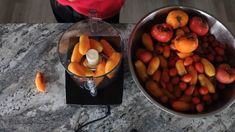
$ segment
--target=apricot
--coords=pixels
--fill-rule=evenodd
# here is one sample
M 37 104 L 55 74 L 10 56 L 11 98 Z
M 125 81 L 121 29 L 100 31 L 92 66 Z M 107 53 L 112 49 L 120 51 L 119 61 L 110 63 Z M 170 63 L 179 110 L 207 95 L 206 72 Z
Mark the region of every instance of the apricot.
M 166 59 L 164 58 L 166 57 L 160 56 L 159 55 L 160 63 L 160 67 L 163 68 L 167 68 L 168 67 L 168 63 Z
M 101 76 L 105 74 L 105 68 L 106 62 L 107 61 L 103 60 L 97 65 L 95 73 L 95 77 Z
M 168 13 L 170 14 L 168 14 L 166 19 L 166 23 L 172 26 L 173 30 L 174 29 L 181 27 L 184 27 L 188 22 L 189 18 L 187 13 L 181 10 L 174 10 L 170 12 Z
M 162 71 L 158 70 L 152 75 L 152 79 L 155 81 L 159 82 L 161 79 L 161 72 Z
M 103 47 L 101 43 L 94 39 L 90 39 L 90 43 L 91 49 L 96 49 L 100 54 L 103 50 Z
M 172 104 L 173 109 L 174 109 L 178 111 L 188 111 L 190 108 L 190 104 L 186 102 L 182 101 L 174 101 Z
M 90 48 L 90 41 L 88 36 L 86 35 L 81 35 L 79 41 L 80 45 L 79 46 L 79 50 L 80 54 L 85 55 L 86 53 Z
M 163 43 L 170 41 L 173 35 L 173 30 L 171 26 L 165 23 L 161 23 L 163 24 L 158 24 L 154 25 L 151 29 L 151 34 L 154 39 L 160 42 L 165 42 Z
M 137 58 L 141 60 L 141 61 L 145 63 L 149 63 L 153 56 L 152 53 L 146 50 L 142 49 L 137 49 L 136 54 Z
M 135 66 L 136 68 L 137 74 L 141 81 L 142 80 L 144 82 L 148 79 L 147 70 L 146 66 L 145 65 L 142 61 L 138 60 L 135 62 Z
M 36 87 L 39 92 L 45 92 L 45 88 L 46 88 L 45 84 L 45 80 L 42 72 L 37 72 L 36 75 L 35 79 L 35 83 Z
M 215 93 L 215 86 L 214 85 L 209 78 L 207 78 L 204 74 L 200 74 L 198 75 L 198 79 L 199 81 L 201 86 L 204 86 L 208 88 L 209 93 Z
M 204 73 L 204 67 L 202 63 L 198 62 L 194 64 L 194 66 L 197 72 L 202 73 Z
M 105 73 L 105 69 L 106 61 L 104 60 L 102 60 L 97 66 L 94 77 L 97 77 L 99 78 L 95 78 L 95 82 L 97 87 L 102 81 L 103 81 L 104 77 L 98 77 L 104 75 Z
M 183 63 L 183 60 L 178 60 L 175 65 L 179 75 L 182 76 L 186 74 L 187 74 L 187 72 Z
M 166 58 L 170 57 L 170 52 L 171 54 L 170 50 L 171 51 L 169 46 L 167 45 L 163 47 L 163 56 Z
M 68 70 L 74 74 L 78 76 L 85 76 L 86 75 L 86 71 L 85 67 L 84 67 L 78 63 L 72 62 L 68 65 Z
M 194 104 L 199 104 L 200 102 L 200 98 L 196 97 L 194 97 L 193 96 L 192 101 Z
M 193 94 L 195 87 L 196 86 L 191 86 L 185 90 L 185 95 L 190 96 Z
M 116 52 L 114 48 L 111 46 L 109 42 L 103 39 L 99 42 L 101 42 L 103 49 L 104 54 L 105 54 L 109 57 L 115 52 Z
M 192 78 L 192 75 L 191 74 L 187 74 L 185 75 L 180 79 L 184 82 L 187 83 L 191 82 Z
M 197 49 L 198 45 L 198 39 L 196 35 L 197 34 L 192 33 L 188 33 L 186 34 L 185 34 L 181 36 L 177 36 L 175 40 L 175 46 L 176 50 L 177 50 L 182 53 L 188 53 L 192 52 Z
M 221 83 L 225 84 L 229 84 L 233 82 L 235 78 L 234 79 L 235 73 L 233 73 L 230 66 L 228 65 L 223 64 L 217 68 L 216 73 L 216 79 Z
M 148 66 L 147 71 L 148 75 L 153 75 L 158 69 L 160 64 L 160 60 L 159 57 L 156 56 L 152 58 Z
M 211 62 L 204 58 L 202 58 L 201 61 L 202 65 L 203 63 L 204 70 L 207 76 L 211 77 L 215 75 L 215 68 Z
M 157 98 L 161 98 L 159 97 L 163 96 L 163 93 L 161 89 L 157 83 L 151 80 L 150 80 L 146 82 L 145 86 L 148 91 Z
M 109 73 L 110 72 L 118 65 L 121 60 L 121 54 L 118 52 L 114 52 L 108 59 L 106 64 L 105 67 L 105 74 Z M 108 74 L 107 77 L 112 78 L 112 75 L 111 77 L 112 74 Z
M 179 99 L 179 101 L 183 101 L 188 103 L 191 102 L 192 98 L 192 96 L 182 95 Z
M 198 75 L 196 69 L 191 65 L 187 67 L 187 71 L 192 75 L 192 78 L 190 82 L 191 85 L 196 85 L 198 79 Z
M 170 76 L 169 75 L 169 71 L 167 69 L 163 69 L 161 78 L 163 82 L 169 82 Z
M 184 65 L 187 66 L 191 65 L 193 63 L 193 59 L 190 57 L 186 57 L 184 61 Z
M 74 47 L 71 57 L 71 62 L 75 62 L 79 63 L 83 56 L 84 55 L 80 54 L 79 49 L 79 43 L 77 43 Z
M 202 104 L 198 104 L 196 105 L 196 109 L 198 112 L 202 112 L 204 110 L 204 106 Z
M 176 50 L 174 43 L 171 43 L 170 46 L 171 51 L 172 50 Z
M 189 26 L 191 30 L 192 31 L 196 33 L 197 35 L 202 36 L 206 35 L 207 34 L 209 30 L 209 26 L 208 22 L 201 17 L 197 16 L 195 16 L 191 18 L 189 22 Z
M 152 51 L 154 50 L 153 43 L 153 41 L 150 35 L 146 33 L 143 33 L 142 38 L 142 42 L 146 49 Z

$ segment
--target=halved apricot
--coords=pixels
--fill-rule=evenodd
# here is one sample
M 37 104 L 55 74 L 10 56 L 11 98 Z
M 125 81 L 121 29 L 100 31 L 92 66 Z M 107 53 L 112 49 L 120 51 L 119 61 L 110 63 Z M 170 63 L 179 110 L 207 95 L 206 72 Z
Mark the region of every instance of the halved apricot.
M 177 36 L 174 42 L 176 50 L 177 50 L 182 53 L 189 53 L 197 49 L 198 45 L 198 39 L 196 35 L 197 34 L 192 33 L 188 33 L 186 34 L 185 34 L 181 36 Z
M 181 10 L 174 10 L 170 12 L 169 11 L 169 15 L 168 13 L 166 20 L 166 23 L 172 26 L 174 30 L 175 29 L 180 27 L 184 27 L 188 22 L 188 20 L 189 18 L 187 13 Z

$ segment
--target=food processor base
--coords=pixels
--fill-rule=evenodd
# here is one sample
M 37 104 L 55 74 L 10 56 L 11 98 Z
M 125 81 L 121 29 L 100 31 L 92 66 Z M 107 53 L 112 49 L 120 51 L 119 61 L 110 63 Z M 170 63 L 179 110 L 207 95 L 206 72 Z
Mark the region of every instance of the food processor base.
M 117 79 L 112 83 L 104 88 L 98 90 L 97 96 L 93 97 L 88 90 L 84 89 L 77 85 L 66 71 L 65 72 L 65 81 L 66 99 L 66 103 L 69 104 L 91 105 L 117 105 L 122 103 L 123 89 L 123 84 L 124 80 L 123 73 L 123 65 L 119 72 Z

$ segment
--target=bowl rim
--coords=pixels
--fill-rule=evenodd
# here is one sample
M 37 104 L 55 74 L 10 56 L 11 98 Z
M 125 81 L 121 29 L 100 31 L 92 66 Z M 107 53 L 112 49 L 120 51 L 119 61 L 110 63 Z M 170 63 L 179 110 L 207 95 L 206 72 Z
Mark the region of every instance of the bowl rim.
M 134 41 L 130 38 L 133 38 L 136 32 L 142 25 L 142 24 L 148 16 L 155 14 L 157 12 L 159 12 L 164 9 L 174 9 L 176 8 L 181 9 L 185 9 L 195 11 L 201 13 L 202 15 L 206 15 L 213 18 L 214 19 L 220 23 L 228 32 L 233 38 L 234 40 L 234 36 L 222 22 L 217 19 L 217 18 L 203 10 L 193 7 L 187 6 L 183 6 L 175 5 L 173 6 L 166 6 L 155 9 L 148 13 L 139 20 L 132 31 L 130 37 L 128 41 L 128 54 L 127 52 L 128 58 L 128 63 L 131 74 L 133 79 L 137 86 L 147 99 L 156 106 L 166 112 L 173 115 L 181 117 L 192 118 L 200 118 L 212 116 L 220 113 L 225 109 L 232 105 L 234 102 L 235 104 L 235 98 L 231 98 L 226 104 L 219 108 L 211 112 L 207 113 L 192 114 L 188 113 L 184 113 L 176 111 L 172 109 L 168 108 L 157 101 L 143 88 L 139 81 L 135 72 L 135 69 L 132 62 L 133 61 L 131 55 L 131 46 L 133 42 Z

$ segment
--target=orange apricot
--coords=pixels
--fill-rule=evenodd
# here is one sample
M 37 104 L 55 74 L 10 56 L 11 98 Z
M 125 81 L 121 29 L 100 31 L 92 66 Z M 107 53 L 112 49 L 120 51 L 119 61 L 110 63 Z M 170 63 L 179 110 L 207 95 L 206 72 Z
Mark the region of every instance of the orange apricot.
M 100 83 L 101 83 L 104 78 L 105 77 L 98 77 L 104 75 L 105 73 L 105 68 L 106 62 L 107 61 L 103 60 L 97 65 L 96 69 L 95 74 L 94 76 L 99 78 L 95 78 L 95 81 L 97 87 Z
M 36 87 L 39 92 L 45 92 L 45 86 L 46 88 L 45 84 L 45 80 L 42 72 L 37 72 L 36 75 L 35 79 L 35 83 Z
M 197 34 L 192 33 L 189 33 L 185 34 L 181 36 L 176 37 L 175 42 L 175 46 L 176 50 L 177 50 L 182 53 L 189 53 L 197 49 L 198 45 L 198 39 L 196 35 Z
M 189 18 L 187 13 L 181 10 L 174 10 L 170 12 L 169 11 L 169 15 L 168 13 L 166 20 L 166 23 L 172 26 L 174 30 L 175 29 L 180 27 L 184 27 L 188 22 L 188 20 Z
M 81 59 L 83 56 L 84 55 L 80 54 L 79 49 L 79 43 L 77 43 L 74 47 L 71 57 L 71 62 L 75 62 L 79 63 Z
M 90 43 L 91 49 L 94 49 L 98 51 L 99 53 L 103 51 L 103 47 L 101 43 L 94 39 L 90 39 Z
M 109 44 L 110 43 L 103 39 L 100 41 L 103 47 L 103 51 L 105 55 L 106 54 L 109 58 L 115 51 L 115 49 L 113 49 L 113 47 Z
M 72 62 L 68 65 L 68 70 L 74 74 L 78 76 L 85 76 L 86 75 L 86 71 L 85 67 L 84 67 L 78 63 Z
M 114 52 L 108 59 L 106 64 L 105 67 L 105 74 L 109 73 L 111 71 L 118 65 L 121 60 L 121 54 L 118 52 Z M 108 74 L 107 77 L 112 78 L 112 75 L 114 74 Z
M 80 45 L 79 46 L 79 50 L 80 54 L 85 55 L 86 53 L 90 48 L 90 41 L 88 36 L 86 35 L 81 35 L 79 41 Z

